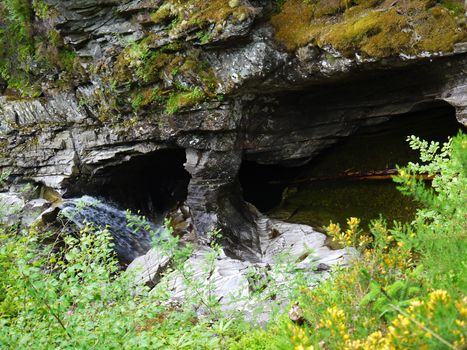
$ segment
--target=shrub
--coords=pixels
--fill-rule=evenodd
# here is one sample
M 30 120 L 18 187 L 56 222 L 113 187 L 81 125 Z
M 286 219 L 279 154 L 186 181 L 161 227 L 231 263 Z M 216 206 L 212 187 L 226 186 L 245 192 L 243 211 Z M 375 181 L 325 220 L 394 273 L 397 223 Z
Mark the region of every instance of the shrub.
M 292 344 L 281 348 L 311 349 L 460 349 L 466 346 L 467 299 L 465 278 L 466 270 L 465 219 L 467 215 L 466 196 L 467 136 L 461 134 L 442 146 L 437 143 L 429 143 L 414 137 L 409 138 L 411 148 L 420 151 L 421 163 L 410 163 L 405 167 L 399 169 L 399 175 L 395 179 L 403 193 L 412 196 L 423 205 L 412 223 L 404 226 L 396 222 L 390 228 L 382 218 L 372 222 L 367 234 L 359 228 L 359 220 L 355 218 L 348 219 L 348 228 L 344 230 L 332 223 L 328 228 L 329 235 L 342 244 L 356 247 L 362 255 L 348 267 L 341 267 L 333 272 L 330 279 L 322 283 L 315 289 L 302 289 L 298 300 L 306 321 L 300 326 L 294 324 L 283 314 L 280 327 L 274 327 L 245 336 L 239 343 L 246 344 L 257 344 L 258 339 L 275 339 L 290 340 Z M 432 178 L 431 187 L 422 181 L 422 177 Z

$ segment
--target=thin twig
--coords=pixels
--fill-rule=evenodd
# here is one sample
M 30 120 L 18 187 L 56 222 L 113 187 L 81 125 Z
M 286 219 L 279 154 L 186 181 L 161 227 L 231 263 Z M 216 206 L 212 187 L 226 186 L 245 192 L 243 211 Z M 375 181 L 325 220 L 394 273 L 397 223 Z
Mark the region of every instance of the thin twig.
M 53 311 L 51 307 L 48 303 L 46 299 L 42 298 L 39 293 L 39 292 L 32 282 L 27 278 L 26 279 L 27 281 L 31 286 L 44 304 L 46 306 L 50 313 L 57 321 L 63 329 L 64 330 L 66 335 L 71 339 L 72 339 L 72 337 L 68 331 L 60 317 Z M 23 275 L 23 278 L 27 277 Z
M 391 304 L 390 305 L 391 307 L 405 316 L 414 323 L 430 334 L 442 343 L 447 346 L 451 349 L 455 350 L 459 350 L 456 348 L 446 340 L 436 333 L 430 329 L 425 326 L 417 320 L 404 311 L 399 307 L 395 305 Z

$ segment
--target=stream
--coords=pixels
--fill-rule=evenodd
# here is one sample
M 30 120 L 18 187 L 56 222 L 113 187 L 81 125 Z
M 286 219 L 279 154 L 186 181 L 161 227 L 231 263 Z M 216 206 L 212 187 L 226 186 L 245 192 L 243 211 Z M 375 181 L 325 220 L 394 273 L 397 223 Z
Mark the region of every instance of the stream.
M 90 196 L 83 196 L 83 197 L 65 200 L 62 206 L 61 212 L 61 216 L 69 224 L 75 225 L 77 229 L 81 229 L 87 225 L 92 225 L 94 228 L 102 230 L 107 228 L 112 236 L 115 251 L 120 262 L 126 265 L 132 262 L 135 258 L 144 254 L 152 247 L 152 239 L 151 235 L 159 231 L 160 225 L 148 222 L 135 215 L 131 215 L 128 211 L 121 210 L 112 204 Z

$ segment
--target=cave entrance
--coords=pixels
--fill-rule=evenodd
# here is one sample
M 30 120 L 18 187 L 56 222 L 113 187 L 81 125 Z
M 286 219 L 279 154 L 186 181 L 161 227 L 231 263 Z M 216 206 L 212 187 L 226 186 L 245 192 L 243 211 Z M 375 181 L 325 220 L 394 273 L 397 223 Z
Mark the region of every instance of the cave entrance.
M 89 192 L 94 195 L 109 200 L 122 209 L 129 209 L 135 212 L 139 212 L 155 222 L 161 221 L 168 211 L 175 208 L 178 204 L 186 200 L 190 176 L 183 166 L 186 161 L 185 149 L 168 149 L 153 152 L 149 154 L 133 157 L 129 160 L 119 165 L 105 168 L 96 176 L 97 180 Z
M 449 136 L 455 136 L 461 127 L 455 117 L 455 108 L 444 102 L 433 102 L 429 104 L 420 104 L 410 113 L 392 117 L 380 124 L 362 127 L 351 136 L 343 138 L 304 166 L 296 167 L 287 167 L 279 165 L 264 165 L 246 160 L 242 164 L 239 177 L 243 192 L 244 199 L 272 217 L 287 221 L 311 225 L 318 228 L 328 224 L 330 220 L 344 224 L 346 219 L 351 216 L 360 217 L 364 226 L 381 214 L 390 221 L 394 220 L 407 221 L 412 219 L 416 209 L 416 204 L 399 193 L 390 176 L 368 177 L 358 175 L 373 174 L 391 174 L 397 165 L 403 165 L 410 161 L 418 161 L 418 152 L 411 151 L 406 140 L 408 135 L 415 135 L 427 140 L 445 142 Z
M 264 165 L 256 162 L 245 160 L 242 164 L 239 175 L 240 182 L 242 187 L 244 200 L 254 205 L 259 210 L 265 214 L 280 204 L 282 199 L 283 193 L 289 184 L 292 183 L 302 170 L 302 167 L 287 167 L 280 165 Z

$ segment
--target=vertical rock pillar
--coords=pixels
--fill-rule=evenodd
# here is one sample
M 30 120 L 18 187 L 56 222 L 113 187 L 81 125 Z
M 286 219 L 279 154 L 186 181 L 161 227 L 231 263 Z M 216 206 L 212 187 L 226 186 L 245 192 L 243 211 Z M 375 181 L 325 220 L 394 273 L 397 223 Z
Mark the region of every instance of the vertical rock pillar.
M 259 251 L 259 241 L 255 221 L 255 211 L 243 201 L 241 190 L 237 175 L 241 164 L 241 151 L 236 150 L 224 152 L 210 151 L 201 151 L 187 148 L 185 168 L 191 175 L 188 191 L 187 203 L 190 208 L 195 229 L 199 240 L 204 243 L 209 241 L 208 233 L 213 230 L 220 229 L 226 245 L 226 250 L 238 255 L 242 252 L 251 252 L 254 257 L 254 252 Z

